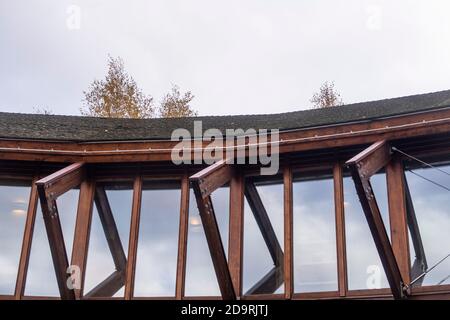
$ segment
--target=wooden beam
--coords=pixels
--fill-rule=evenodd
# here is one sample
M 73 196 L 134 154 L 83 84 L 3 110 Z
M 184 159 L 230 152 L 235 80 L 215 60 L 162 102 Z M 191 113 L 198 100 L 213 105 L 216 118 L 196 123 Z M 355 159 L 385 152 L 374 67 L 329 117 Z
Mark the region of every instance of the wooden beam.
M 132 212 L 131 215 L 130 236 L 129 241 L 128 257 L 126 270 L 125 293 L 125 300 L 131 300 L 133 296 L 134 290 L 135 271 L 136 267 L 137 250 L 139 234 L 140 214 L 141 209 L 142 191 L 142 178 L 140 175 L 135 178 L 133 190 Z
M 283 171 L 284 191 L 284 272 L 285 294 L 285 299 L 292 299 L 294 291 L 294 272 L 293 259 L 294 261 L 293 252 L 293 176 L 291 166 L 286 166 Z
M 229 225 L 229 237 L 230 241 L 228 241 L 228 265 L 231 275 L 236 296 L 240 297 L 242 294 L 243 256 L 244 209 L 244 178 L 241 172 L 236 171 L 233 176 L 230 182 L 230 202 Z
M 210 195 L 208 195 L 205 199 L 202 193 L 199 180 L 195 179 L 196 180 L 191 180 L 196 198 L 197 204 L 204 229 L 207 242 L 218 282 L 222 297 L 225 300 L 235 300 L 236 296 L 230 272 L 228 268 L 227 261 L 217 222 L 216 219 Z
M 123 287 L 125 279 L 123 271 L 118 271 L 116 270 L 109 276 L 103 281 L 84 296 L 84 298 L 102 297 L 101 298 L 111 297 L 118 291 Z
M 34 227 L 37 209 L 38 200 L 38 196 L 37 187 L 35 183 L 37 179 L 34 179 L 32 184 L 28 206 L 27 214 L 21 252 L 19 264 L 19 268 L 16 282 L 15 293 L 15 299 L 20 300 L 24 295 L 28 268 L 31 249 L 33 234 Z
M 62 299 L 75 299 L 75 294 L 73 289 L 69 289 L 67 282 L 68 276 L 67 272 L 69 264 L 56 202 L 57 197 L 75 187 L 79 185 L 85 177 L 85 169 L 84 164 L 80 162 L 68 166 L 52 174 L 41 179 L 35 183 L 37 187 L 43 215 L 51 252 L 60 294 Z
M 179 300 L 183 299 L 185 290 L 186 267 L 187 247 L 188 232 L 189 216 L 189 195 L 190 189 L 189 178 L 187 174 L 185 174 L 182 179 L 181 186 L 181 195 L 179 233 L 178 242 L 177 274 L 176 275 L 176 299 Z
M 405 188 L 403 176 L 404 174 L 403 165 L 399 157 L 393 157 L 391 161 L 386 168 L 386 174 L 388 193 L 389 212 L 391 235 L 391 244 L 403 279 L 406 283 L 410 283 L 410 260 L 408 234 L 407 215 L 405 192 Z
M 252 211 L 258 226 L 260 230 L 265 242 L 273 261 L 276 266 L 283 264 L 284 260 L 284 256 L 283 251 L 280 245 L 275 232 L 273 228 L 269 217 L 261 199 L 257 190 L 253 182 L 248 180 L 245 186 L 245 194 L 248 203 Z
M 71 262 L 71 266 L 77 266 L 80 270 L 80 288 L 75 290 L 75 295 L 77 299 L 80 299 L 83 295 L 84 284 L 89 245 L 89 241 L 92 217 L 93 201 L 95 189 L 95 182 L 91 180 L 86 180 L 81 183 L 80 189 L 78 206 L 74 237 Z
M 281 266 L 275 266 L 262 278 L 252 287 L 245 293 L 246 296 L 250 295 L 267 294 L 271 294 L 275 292 L 284 282 L 283 269 Z
M 349 167 L 354 181 L 357 193 L 359 198 L 371 232 L 388 280 L 394 298 L 399 299 L 404 297 L 404 287 L 405 283 L 403 279 L 387 234 L 369 178 L 390 161 L 390 149 L 388 145 L 385 141 L 379 141 L 374 144 L 350 160 L 346 163 Z
M 106 192 L 103 186 L 100 185 L 95 188 L 95 194 L 94 199 L 97 210 L 103 229 L 108 245 L 110 251 L 117 271 L 125 271 L 126 269 L 127 259 L 120 237 L 110 205 L 108 199 Z
M 384 167 L 390 161 L 391 157 L 391 153 L 389 144 L 384 140 L 383 141 L 379 141 L 373 144 L 349 160 L 347 161 L 347 165 L 355 165 L 358 167 L 358 171 L 362 178 L 368 179 L 377 172 Z
M 215 163 L 216 164 L 211 165 L 190 177 L 190 181 L 195 181 L 198 186 L 202 198 L 206 198 L 214 191 L 218 188 L 222 186 L 226 183 L 230 181 L 233 175 L 233 166 L 229 165 L 226 158 Z
M 81 184 L 85 177 L 85 167 L 83 162 L 79 162 L 68 166 L 50 175 L 43 178 L 36 182 L 37 184 L 42 185 L 45 191 L 47 199 L 55 199 L 62 194 L 77 186 Z
M 340 163 L 336 163 L 333 169 L 334 187 L 335 214 L 336 234 L 337 261 L 338 275 L 338 286 L 339 296 L 344 297 L 347 295 L 348 287 L 347 264 L 346 249 L 345 220 L 344 200 L 343 172 L 342 167 Z
M 49 201 L 46 196 L 45 187 L 44 185 L 37 182 L 37 186 L 46 230 L 55 271 L 56 277 L 61 299 L 66 300 L 75 300 L 75 295 L 74 290 L 69 288 L 67 285 L 68 276 L 67 271 L 69 264 L 62 230 L 57 207 L 56 200 Z

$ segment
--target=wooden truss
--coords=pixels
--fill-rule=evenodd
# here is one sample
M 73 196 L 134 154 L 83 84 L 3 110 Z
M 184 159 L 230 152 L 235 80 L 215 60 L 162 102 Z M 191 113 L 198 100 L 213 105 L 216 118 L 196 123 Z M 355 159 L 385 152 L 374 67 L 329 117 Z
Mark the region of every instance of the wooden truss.
M 217 222 L 211 198 L 211 194 L 217 189 L 230 181 L 233 175 L 233 167 L 226 163 L 225 159 L 210 166 L 190 177 L 201 219 L 212 260 L 218 282 L 223 300 L 236 300 L 236 295 L 230 271 L 228 267 L 227 261 Z
M 56 201 L 58 197 L 71 189 L 80 185 L 85 178 L 85 169 L 83 163 L 75 163 L 48 176 L 36 182 L 38 192 L 51 253 L 52 257 L 57 281 L 61 299 L 75 299 L 75 291 L 67 286 L 69 263 L 62 230 Z M 77 218 L 77 225 L 81 222 Z
M 226 160 L 222 160 L 189 177 L 194 191 L 199 211 L 219 285 L 223 299 L 233 300 L 241 293 L 235 286 L 241 287 L 240 279 L 233 282 L 232 275 L 229 268 L 221 239 L 212 201 L 211 194 L 220 187 L 228 183 L 233 183 L 233 177 L 235 177 L 235 168 L 228 164 Z M 255 294 L 266 294 L 275 292 L 284 281 L 284 255 L 261 199 L 252 180 L 247 180 L 245 186 L 245 197 L 246 197 L 265 242 L 274 263 L 274 267 L 265 276 L 246 292 L 246 295 Z M 235 262 L 229 262 L 232 268 Z
M 37 181 L 34 188 L 40 200 L 58 286 L 62 299 L 75 299 L 97 297 L 111 297 L 125 285 L 125 299 L 132 299 L 139 224 L 140 204 L 142 193 L 142 176 L 135 177 L 133 190 L 132 218 L 128 258 L 125 254 L 104 186 L 90 178 L 85 163 L 75 163 Z M 188 197 L 189 180 L 193 189 L 222 297 L 227 300 L 234 300 L 242 294 L 242 266 L 243 208 L 245 196 L 251 209 L 272 259 L 274 267 L 244 295 L 272 294 L 285 282 L 285 299 L 291 299 L 292 290 L 292 169 L 284 170 L 285 243 L 283 252 L 253 179 L 244 179 L 238 168 L 222 160 L 191 176 L 184 176 L 181 212 L 182 227 L 180 233 L 180 259 L 178 263 L 176 297 L 182 299 L 185 267 L 185 250 L 187 233 Z M 409 227 L 416 256 L 411 272 L 413 277 L 426 270 L 426 260 L 409 190 L 400 159 L 392 156 L 389 144 L 385 141 L 378 141 L 345 163 L 350 169 L 360 201 L 393 295 L 397 299 L 406 297 L 409 293 L 406 286 L 410 281 L 410 269 L 407 237 Z M 83 292 L 93 207 L 95 203 L 116 270 L 87 294 Z M 78 187 L 80 192 L 71 261 L 69 265 L 56 199 L 67 191 Z M 226 184 L 230 184 L 230 227 L 229 262 L 226 257 L 210 194 Z M 386 166 L 389 190 L 389 207 L 391 222 L 392 244 L 387 234 L 370 181 L 370 177 Z M 340 291 L 346 292 L 345 247 L 344 229 L 339 232 L 342 236 L 337 249 L 340 253 Z M 69 285 L 69 266 L 79 266 L 81 287 L 72 289 Z M 338 194 L 336 202 L 341 216 L 339 224 L 343 225 L 343 194 Z M 338 189 L 342 191 L 342 168 L 335 173 L 341 183 Z M 20 280 L 18 293 L 23 292 L 24 280 Z M 21 271 L 20 279 L 25 279 L 25 271 Z M 30 242 L 25 245 L 29 253 Z
M 256 187 L 252 181 L 248 180 L 245 186 L 245 196 L 250 207 L 253 213 L 254 217 L 261 232 L 272 259 L 274 266 L 265 276 L 246 292 L 246 295 L 257 294 L 265 294 L 274 293 L 281 285 L 284 281 L 284 255 L 283 250 L 280 245 L 266 210 L 260 197 Z
M 85 295 L 85 297 L 111 297 L 125 285 L 125 275 L 127 262 L 127 258 L 121 242 L 119 234 L 110 205 L 105 190 L 103 186 L 97 186 L 95 189 L 95 198 L 94 196 L 95 203 L 106 238 L 108 246 L 112 255 L 116 270 L 102 282 Z
M 391 158 L 391 149 L 389 145 L 386 141 L 378 141 L 345 163 L 349 166 L 361 204 L 385 272 L 388 281 L 393 295 L 395 299 L 404 298 L 406 293 L 405 287 L 405 282 L 403 278 L 387 233 L 380 212 L 373 189 L 370 182 L 371 177 L 390 162 Z
M 54 173 L 36 182 L 37 190 L 41 204 L 44 221 L 61 298 L 66 299 L 79 299 L 83 297 L 112 297 L 125 283 L 125 276 L 127 260 L 107 196 L 104 188 L 101 184 L 96 186 L 94 182 L 87 178 L 86 169 L 84 163 L 75 163 Z M 109 248 L 112 255 L 116 270 L 108 277 L 84 296 L 83 291 L 91 225 L 93 205 L 94 201 L 96 206 Z M 57 198 L 66 192 L 80 186 L 80 198 L 78 205 L 72 255 L 70 266 L 77 266 L 80 271 L 80 288 L 72 288 L 68 287 L 69 277 L 69 262 L 66 249 L 57 206 Z

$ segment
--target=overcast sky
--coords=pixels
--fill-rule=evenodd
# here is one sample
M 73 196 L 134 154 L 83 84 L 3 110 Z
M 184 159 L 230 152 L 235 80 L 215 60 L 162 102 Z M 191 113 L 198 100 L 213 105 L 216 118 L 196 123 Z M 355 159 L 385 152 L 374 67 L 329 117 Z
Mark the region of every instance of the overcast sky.
M 0 0 L 0 111 L 33 112 L 34 107 L 49 108 L 59 114 L 79 114 L 83 92 L 95 78 L 102 79 L 105 74 L 108 54 L 122 57 L 127 71 L 134 77 L 140 87 L 158 101 L 170 88 L 172 83 L 178 84 L 182 90 L 191 90 L 195 96 L 193 106 L 202 115 L 282 112 L 309 108 L 311 95 L 327 80 L 333 81 L 347 103 L 450 89 L 450 19 L 450 1 L 402 1 L 324 0 L 305 1 L 283 0 L 214 1 L 210 0 L 148 1 L 60 1 L 12 1 Z

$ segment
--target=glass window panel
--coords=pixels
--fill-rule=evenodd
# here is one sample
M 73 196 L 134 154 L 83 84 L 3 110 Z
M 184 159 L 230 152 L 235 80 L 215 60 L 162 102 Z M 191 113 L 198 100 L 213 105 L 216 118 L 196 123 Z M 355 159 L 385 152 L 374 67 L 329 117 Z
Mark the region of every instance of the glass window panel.
M 86 294 L 109 276 L 116 270 L 111 252 L 110 251 L 96 205 L 94 205 L 93 210 L 89 247 L 86 270 L 86 274 L 84 292 Z M 111 184 L 102 185 L 105 189 L 106 194 L 125 254 L 127 256 L 132 205 L 133 187 L 132 183 L 115 183 Z M 124 288 L 123 287 L 113 296 L 120 297 L 124 297 Z
M 256 284 L 270 271 L 274 268 L 274 263 L 268 250 L 261 232 L 254 217 L 253 213 L 246 199 L 244 209 L 244 245 L 243 278 L 243 290 L 244 294 Z M 278 179 L 279 180 L 270 184 L 263 182 L 255 182 L 256 188 L 265 208 L 282 250 L 284 250 L 284 192 L 282 180 Z M 284 286 L 281 285 L 274 293 L 284 293 Z
M 30 256 L 28 272 L 25 290 L 25 295 L 32 296 L 59 296 L 59 293 L 48 240 L 40 204 L 37 210 Z M 69 261 L 71 256 L 74 231 L 75 227 L 77 209 L 78 205 L 79 189 L 72 189 L 57 198 L 57 203 L 58 211 Z
M 149 182 L 144 182 L 142 198 L 139 239 L 134 295 L 137 296 L 175 296 L 176 276 L 178 249 L 178 240 L 181 193 L 179 181 L 174 181 L 158 182 L 158 184 Z
M 411 172 L 406 170 L 406 176 L 411 195 L 412 200 L 428 266 L 430 268 L 450 253 L 450 202 L 449 191 L 443 187 L 450 188 L 450 177 L 444 173 L 432 168 L 414 168 Z M 423 279 L 422 285 L 433 285 L 450 284 L 450 259 L 449 257 L 426 275 Z M 415 256 L 414 247 L 410 241 L 411 264 L 414 264 Z M 438 168 L 450 173 L 450 165 L 443 165 Z M 426 180 L 427 179 L 444 186 L 441 187 Z
M 194 193 L 191 189 L 190 195 L 189 208 L 188 244 L 187 245 L 187 258 L 186 275 L 185 296 L 219 296 L 220 292 L 206 239 L 198 210 Z M 229 212 L 229 187 L 222 187 L 212 193 L 212 201 L 224 248 L 226 255 L 228 250 L 228 234 Z
M 334 291 L 338 289 L 337 274 L 336 234 L 335 225 L 334 184 L 333 178 L 329 173 L 328 177 L 318 180 L 314 180 L 302 178 L 296 179 L 293 185 L 294 245 L 294 288 L 295 292 L 307 292 Z
M 344 177 L 344 198 L 347 260 L 348 284 L 350 290 L 365 289 L 372 289 L 385 288 L 389 287 L 385 273 L 369 228 L 358 197 L 356 191 L 354 183 L 351 177 Z M 387 193 L 386 177 L 384 173 L 380 173 L 373 176 L 370 180 L 388 235 L 390 236 Z
M 25 224 L 31 187 L 31 182 L 22 182 L 0 181 L 0 295 L 10 295 L 14 294 L 15 286 L 17 275 L 20 257 L 23 235 Z

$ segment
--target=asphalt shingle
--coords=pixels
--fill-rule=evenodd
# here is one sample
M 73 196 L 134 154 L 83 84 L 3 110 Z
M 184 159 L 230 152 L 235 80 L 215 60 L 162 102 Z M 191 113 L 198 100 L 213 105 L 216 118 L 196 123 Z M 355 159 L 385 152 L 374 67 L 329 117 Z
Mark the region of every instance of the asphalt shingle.
M 68 141 L 82 142 L 91 141 L 120 141 L 143 140 L 170 139 L 173 129 L 184 128 L 192 132 L 194 121 L 202 121 L 203 130 L 210 128 L 215 128 L 225 133 L 225 129 L 274 129 L 285 130 L 334 125 L 352 122 L 365 121 L 404 114 L 450 107 L 450 90 L 369 102 L 351 104 L 330 108 L 306 110 L 285 113 L 256 115 L 208 116 L 182 118 L 128 119 L 98 118 L 93 117 L 29 114 L 10 113 L 0 112 L 0 138 L 7 139 L 22 139 Z

